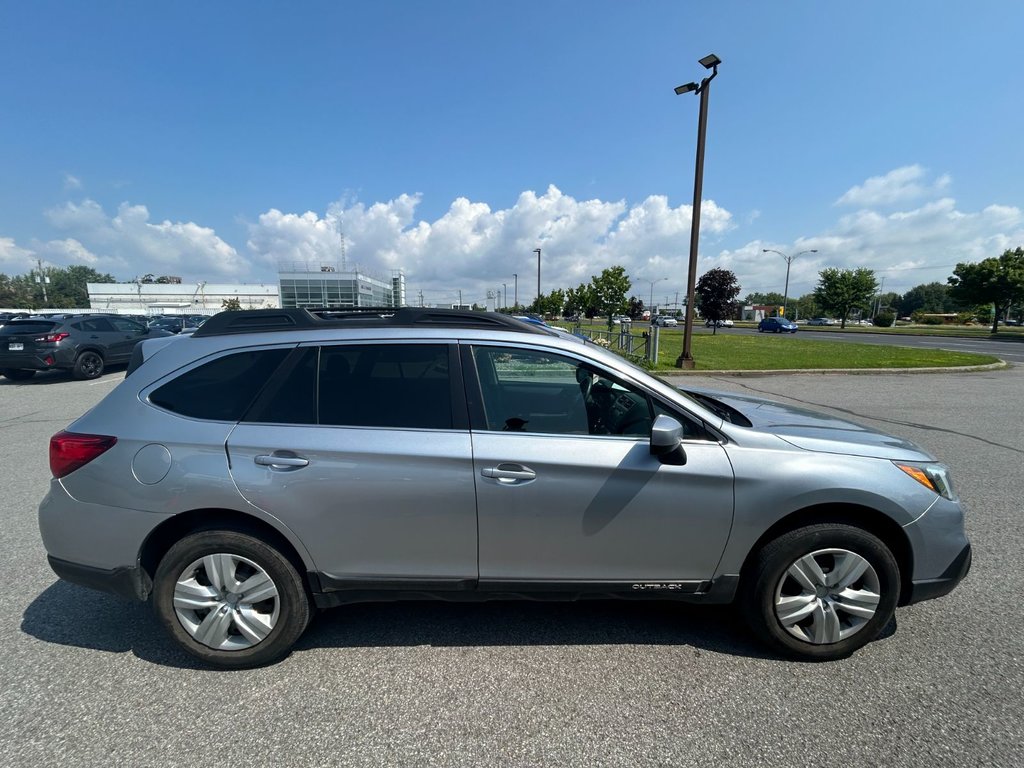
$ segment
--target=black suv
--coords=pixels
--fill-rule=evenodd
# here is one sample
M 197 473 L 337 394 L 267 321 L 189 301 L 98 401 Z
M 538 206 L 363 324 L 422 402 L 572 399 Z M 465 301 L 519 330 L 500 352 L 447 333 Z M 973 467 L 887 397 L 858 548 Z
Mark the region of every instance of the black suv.
M 27 380 L 39 370 L 63 369 L 71 371 L 77 379 L 92 379 L 100 376 L 108 365 L 128 362 L 135 345 L 143 339 L 171 335 L 165 331 L 147 328 L 143 323 L 114 315 L 77 315 L 13 320 L 0 327 L 0 374 L 12 380 Z

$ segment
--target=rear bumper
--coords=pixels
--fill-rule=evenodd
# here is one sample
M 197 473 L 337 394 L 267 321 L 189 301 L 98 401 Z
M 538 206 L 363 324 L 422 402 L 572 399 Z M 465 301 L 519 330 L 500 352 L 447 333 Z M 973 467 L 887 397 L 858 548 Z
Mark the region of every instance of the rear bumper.
M 25 354 L 10 353 L 6 351 L 0 351 L 0 369 L 50 370 L 56 368 L 63 368 L 73 366 L 73 357 L 68 361 L 68 355 L 63 351 L 55 348 L 47 350 L 39 350 Z
M 940 597 L 949 593 L 965 578 L 969 571 L 972 563 L 972 552 L 971 545 L 967 544 L 942 575 L 937 578 L 912 581 L 910 592 L 905 604 L 911 604 Z
M 66 581 L 93 589 L 109 593 L 132 600 L 145 601 L 152 588 L 152 583 L 144 570 L 138 567 L 122 567 L 109 570 L 72 562 L 49 556 L 47 561 L 57 576 Z

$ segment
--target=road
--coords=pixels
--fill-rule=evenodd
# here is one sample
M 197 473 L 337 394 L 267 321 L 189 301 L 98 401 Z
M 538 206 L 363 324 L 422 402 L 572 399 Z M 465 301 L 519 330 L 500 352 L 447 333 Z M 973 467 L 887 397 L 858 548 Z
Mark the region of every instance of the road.
M 114 387 L 123 374 L 110 374 L 95 382 L 71 382 L 50 375 L 20 386 L 0 379 L 0 563 L 0 764 L 7 766 L 332 766 L 747 766 L 758 765 L 1019 766 L 1024 745 L 1024 578 L 1020 494 L 1024 456 L 1024 366 L 987 373 L 865 376 L 690 377 L 687 384 L 763 394 L 835 413 L 918 441 L 949 464 L 966 507 L 976 562 L 966 582 L 946 598 L 901 609 L 889 631 L 849 660 L 824 664 L 793 663 L 765 655 L 727 610 L 616 602 L 356 605 L 321 615 L 289 658 L 272 668 L 234 673 L 201 669 L 166 640 L 147 608 L 57 581 L 46 565 L 34 517 L 48 480 L 46 440 Z

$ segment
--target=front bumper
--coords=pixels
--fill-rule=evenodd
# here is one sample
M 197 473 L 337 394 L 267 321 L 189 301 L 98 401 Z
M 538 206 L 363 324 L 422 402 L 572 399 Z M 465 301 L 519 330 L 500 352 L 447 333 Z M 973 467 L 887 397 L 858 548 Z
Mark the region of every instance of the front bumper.
M 911 604 L 943 596 L 949 593 L 968 575 L 972 562 L 972 552 L 971 545 L 967 544 L 942 575 L 937 578 L 912 581 L 910 592 L 904 604 Z

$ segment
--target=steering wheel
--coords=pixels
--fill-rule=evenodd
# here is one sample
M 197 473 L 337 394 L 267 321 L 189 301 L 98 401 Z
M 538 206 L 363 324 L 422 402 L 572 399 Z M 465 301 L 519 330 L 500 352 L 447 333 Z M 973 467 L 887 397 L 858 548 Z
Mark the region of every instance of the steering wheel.
M 581 393 L 583 397 L 584 403 L 589 402 L 591 391 L 593 384 L 593 376 L 588 370 L 581 366 L 576 369 L 576 379 L 580 387 Z

